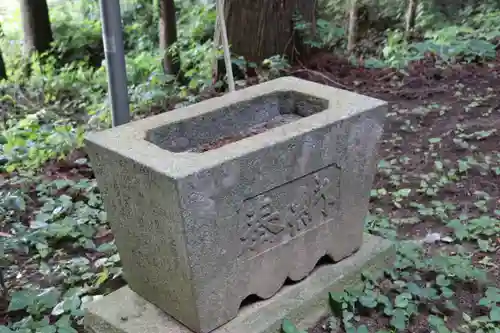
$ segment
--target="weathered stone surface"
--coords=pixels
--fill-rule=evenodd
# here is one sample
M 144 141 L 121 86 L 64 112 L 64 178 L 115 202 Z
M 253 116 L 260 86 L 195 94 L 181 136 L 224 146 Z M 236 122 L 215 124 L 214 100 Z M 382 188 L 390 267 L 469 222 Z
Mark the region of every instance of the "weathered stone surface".
M 194 331 L 203 333 L 213 330 L 236 316 L 241 302 L 252 293 L 266 299 L 276 293 L 288 277 L 294 281 L 302 279 L 311 271 L 319 258 L 326 254 L 338 261 L 354 253 L 361 246 L 363 225 L 373 178 L 378 142 L 383 130 L 387 104 L 380 100 L 289 77 L 268 82 L 181 109 L 89 135 L 86 144 L 106 206 L 123 264 L 125 275 L 131 289 Z M 262 133 L 201 153 L 198 148 L 220 138 L 239 136 L 259 126 L 270 128 Z
M 311 327 L 322 317 L 331 312 L 328 303 L 328 291 L 341 291 L 348 287 L 354 287 L 360 282 L 361 271 L 376 271 L 392 265 L 395 252 L 391 242 L 375 236 L 366 235 L 362 246 L 358 252 L 338 263 L 318 266 L 305 280 L 295 284 L 285 286 L 272 298 L 243 307 L 236 318 L 211 333 L 280 333 L 281 320 L 286 317 L 303 329 Z M 87 305 L 84 323 L 86 331 L 90 333 L 191 333 L 190 330 L 135 293 L 128 287 L 124 287 L 101 300 Z

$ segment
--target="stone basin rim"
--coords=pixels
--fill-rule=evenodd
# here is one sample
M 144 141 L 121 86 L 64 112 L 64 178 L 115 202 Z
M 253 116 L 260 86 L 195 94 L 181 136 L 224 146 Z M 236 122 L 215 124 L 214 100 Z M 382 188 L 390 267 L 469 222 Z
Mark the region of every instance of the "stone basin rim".
M 388 102 L 352 92 L 293 77 L 283 77 L 207 100 L 178 109 L 125 124 L 98 132 L 90 132 L 85 136 L 85 145 L 97 145 L 136 161 L 140 161 L 144 166 L 175 179 L 184 178 L 197 173 L 240 158 L 244 156 L 309 133 L 309 132 L 330 126 L 334 123 L 353 116 L 362 114 L 373 109 L 386 107 Z M 146 132 L 166 125 L 188 120 L 240 102 L 247 101 L 266 94 L 288 91 L 296 92 L 326 100 L 329 104 L 327 108 L 315 114 L 297 120 L 293 122 L 275 127 L 258 134 L 235 141 L 218 148 L 201 153 L 191 152 L 174 152 L 161 148 L 146 139 Z

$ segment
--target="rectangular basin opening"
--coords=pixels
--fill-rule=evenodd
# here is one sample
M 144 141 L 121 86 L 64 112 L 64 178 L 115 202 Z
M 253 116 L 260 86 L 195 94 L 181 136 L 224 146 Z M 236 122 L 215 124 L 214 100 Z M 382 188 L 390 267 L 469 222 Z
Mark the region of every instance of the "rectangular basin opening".
M 145 139 L 163 149 L 176 153 L 183 152 L 202 153 L 251 136 L 259 134 L 276 127 L 293 122 L 299 119 L 304 118 L 325 110 L 329 107 L 328 101 L 317 97 L 293 91 L 279 91 L 230 105 L 199 116 L 155 128 L 148 131 Z

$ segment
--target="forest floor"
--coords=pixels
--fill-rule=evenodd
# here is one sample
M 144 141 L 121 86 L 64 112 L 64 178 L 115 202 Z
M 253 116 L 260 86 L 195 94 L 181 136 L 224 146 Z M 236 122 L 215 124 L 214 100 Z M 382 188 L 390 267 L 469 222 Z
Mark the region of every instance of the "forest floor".
M 336 316 L 329 316 L 310 329 L 311 333 L 352 331 L 350 325 L 359 326 L 357 332 L 431 332 L 446 333 L 446 327 L 457 329 L 465 324 L 465 331 L 498 332 L 500 320 L 500 288 L 500 262 L 500 59 L 487 65 L 446 66 L 441 69 L 432 60 L 415 63 L 403 72 L 385 69 L 370 70 L 354 67 L 330 54 L 319 54 L 303 65 L 292 69 L 292 75 L 369 95 L 389 101 L 391 107 L 380 152 L 381 157 L 372 193 L 370 216 L 367 220 L 367 231 L 401 240 L 418 240 L 423 246 L 416 248 L 409 243 L 398 244 L 398 257 L 394 268 L 384 271 L 380 276 L 366 277 L 364 290 L 358 293 L 347 292 L 342 295 L 330 295 L 334 304 L 341 304 L 341 311 L 331 308 Z M 38 173 L 6 173 L 0 176 L 2 189 L 8 192 L 3 198 L 0 212 L 5 219 L 0 235 L 17 252 L 4 271 L 6 289 L 10 294 L 0 302 L 0 325 L 9 325 L 12 331 L 0 326 L 1 332 L 57 332 L 83 332 L 81 325 L 81 305 L 98 298 L 124 285 L 120 261 L 106 217 L 95 179 L 87 157 L 82 151 L 76 151 L 62 161 L 50 162 Z
M 486 65 L 468 65 L 438 68 L 433 60 L 415 63 L 402 74 L 392 70 L 370 70 L 355 68 L 331 55 L 318 55 L 302 67 L 294 70 L 296 76 L 341 88 L 351 90 L 389 101 L 391 106 L 380 151 L 379 170 L 372 190 L 371 217 L 367 222 L 369 231 L 393 236 L 400 240 L 416 240 L 422 244 L 424 250 L 418 258 L 412 258 L 408 264 L 408 250 L 400 249 L 396 265 L 397 271 L 392 270 L 368 284 L 362 294 L 345 298 L 343 318 L 354 315 L 354 326 L 366 325 L 357 332 L 398 331 L 419 333 L 430 332 L 430 328 L 439 333 L 462 329 L 466 332 L 500 332 L 500 309 L 483 298 L 487 295 L 500 302 L 500 278 L 500 60 Z M 308 331 L 312 333 L 346 331 L 349 325 L 342 325 L 329 316 Z M 392 304 L 388 305 L 384 295 L 389 295 Z M 488 281 L 479 281 L 484 272 Z

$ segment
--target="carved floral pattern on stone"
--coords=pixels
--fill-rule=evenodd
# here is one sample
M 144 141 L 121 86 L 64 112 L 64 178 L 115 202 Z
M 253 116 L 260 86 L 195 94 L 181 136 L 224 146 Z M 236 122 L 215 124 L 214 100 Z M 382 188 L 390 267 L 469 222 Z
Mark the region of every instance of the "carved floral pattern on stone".
M 272 243 L 279 243 L 287 238 L 294 237 L 301 233 L 313 228 L 315 225 L 319 225 L 330 219 L 335 217 L 337 195 L 334 186 L 339 186 L 339 180 L 323 176 L 318 172 L 305 176 L 305 184 L 295 188 L 292 202 L 283 204 L 274 199 L 272 193 L 275 189 L 253 198 L 245 202 L 240 213 L 243 219 L 243 230 L 240 238 L 242 245 L 242 254 L 248 251 L 260 252 L 270 247 Z M 338 166 L 334 165 L 336 169 L 340 170 Z

